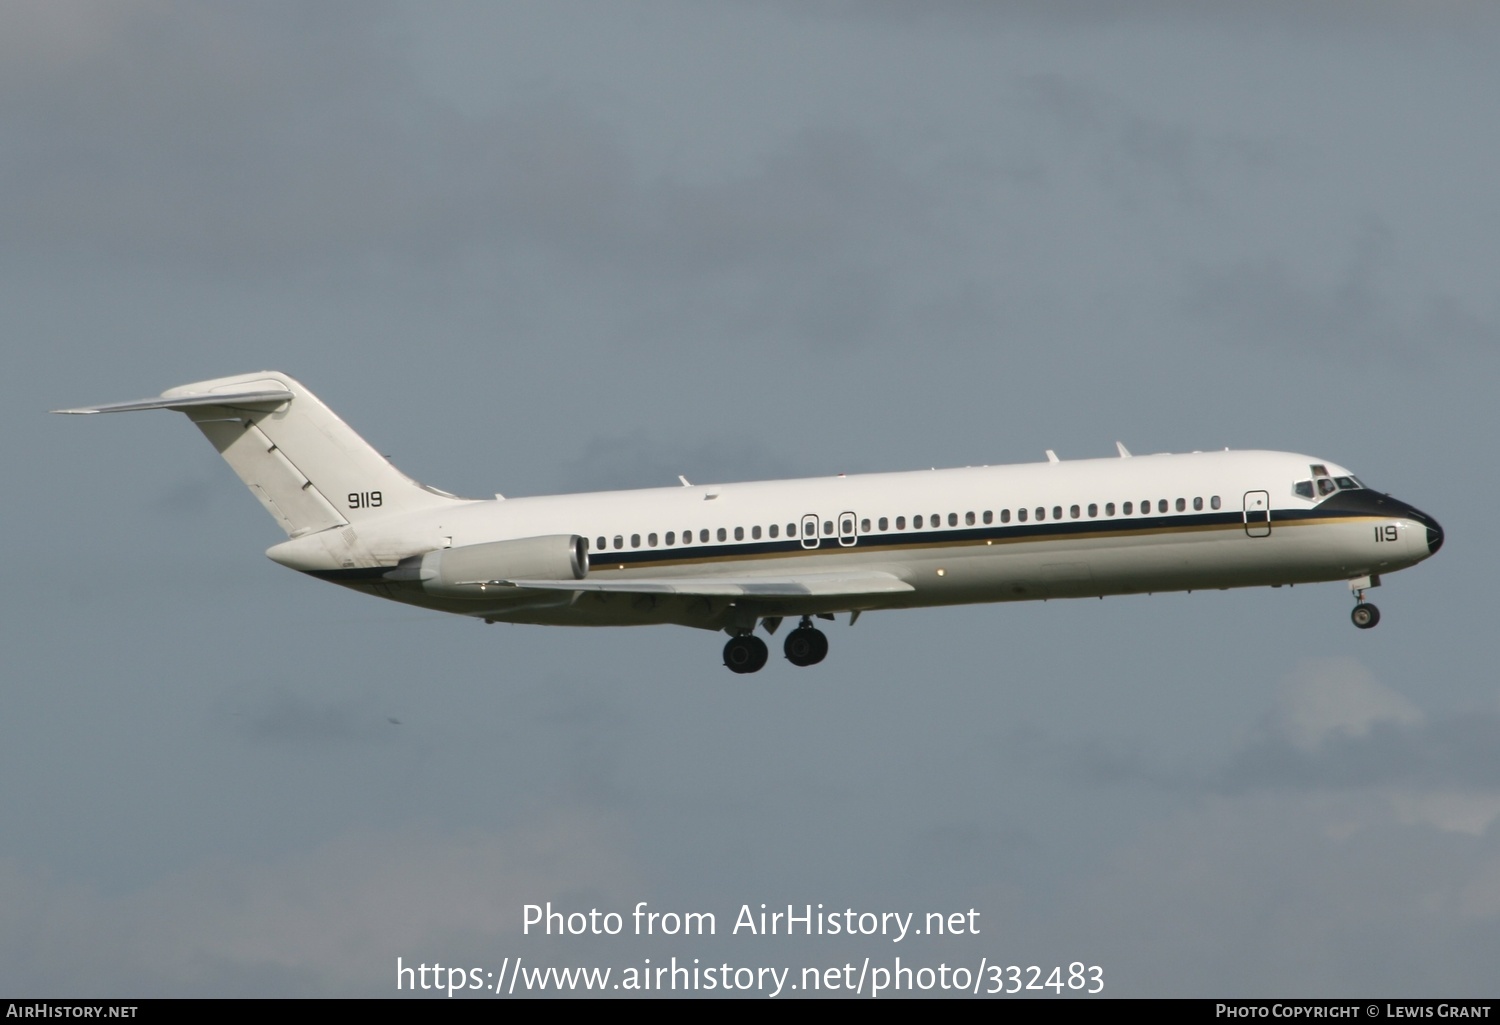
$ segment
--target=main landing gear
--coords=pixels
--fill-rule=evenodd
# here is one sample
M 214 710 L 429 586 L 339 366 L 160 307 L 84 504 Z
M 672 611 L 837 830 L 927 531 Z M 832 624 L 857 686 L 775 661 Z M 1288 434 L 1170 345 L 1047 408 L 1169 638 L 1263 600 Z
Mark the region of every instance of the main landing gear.
M 788 635 L 784 643 L 785 657 L 795 666 L 804 667 L 817 664 L 827 656 L 829 646 L 826 635 L 811 625 L 811 617 L 803 616 L 799 627 Z M 752 633 L 747 632 L 733 637 L 727 642 L 723 650 L 724 665 L 736 674 L 754 673 L 764 667 L 768 659 L 768 648 L 764 641 Z M 781 620 L 766 621 L 769 630 Z
M 753 673 L 761 669 L 768 661 L 768 648 L 764 641 L 752 634 L 746 634 L 732 637 L 726 645 L 723 652 L 724 664 L 733 672 L 737 674 Z
M 817 664 L 827 656 L 829 646 L 826 635 L 812 626 L 810 617 L 803 617 L 799 626 L 788 635 L 784 644 L 784 655 L 794 666 L 805 667 Z

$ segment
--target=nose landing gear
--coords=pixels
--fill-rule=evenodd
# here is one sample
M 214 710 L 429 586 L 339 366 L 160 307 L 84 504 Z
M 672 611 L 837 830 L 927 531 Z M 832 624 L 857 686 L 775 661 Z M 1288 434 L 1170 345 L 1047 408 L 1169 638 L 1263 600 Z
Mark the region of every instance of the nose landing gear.
M 1357 603 L 1351 613 L 1351 620 L 1358 629 L 1371 629 L 1380 621 L 1380 612 L 1376 606 L 1365 601 L 1364 589 L 1379 586 L 1380 581 L 1379 575 L 1372 575 L 1350 581 L 1350 587 Z

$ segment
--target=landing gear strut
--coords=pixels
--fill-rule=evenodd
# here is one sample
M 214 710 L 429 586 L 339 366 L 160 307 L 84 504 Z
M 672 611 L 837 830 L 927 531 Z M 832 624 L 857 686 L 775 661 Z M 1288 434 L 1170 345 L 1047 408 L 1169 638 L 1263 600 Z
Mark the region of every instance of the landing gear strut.
M 723 651 L 724 664 L 733 672 L 737 674 L 753 673 L 761 669 L 768 661 L 768 649 L 764 642 L 751 633 L 730 638 Z
M 1373 574 L 1352 580 L 1349 585 L 1357 603 L 1351 613 L 1351 620 L 1358 629 L 1369 629 L 1378 624 L 1380 617 L 1378 608 L 1365 600 L 1365 588 L 1379 587 L 1380 583 L 1380 576 Z
M 798 628 L 789 634 L 784 643 L 785 656 L 794 666 L 804 667 L 814 665 L 820 662 L 826 657 L 828 650 L 827 636 L 812 626 L 810 617 L 804 616 Z

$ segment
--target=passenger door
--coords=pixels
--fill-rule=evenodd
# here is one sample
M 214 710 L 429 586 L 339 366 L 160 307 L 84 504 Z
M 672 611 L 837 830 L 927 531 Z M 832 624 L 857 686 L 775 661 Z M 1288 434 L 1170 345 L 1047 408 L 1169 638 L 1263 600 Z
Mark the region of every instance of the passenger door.
M 1271 531 L 1269 496 L 1267 491 L 1247 491 L 1244 495 L 1244 521 L 1246 534 L 1251 537 L 1268 537 Z

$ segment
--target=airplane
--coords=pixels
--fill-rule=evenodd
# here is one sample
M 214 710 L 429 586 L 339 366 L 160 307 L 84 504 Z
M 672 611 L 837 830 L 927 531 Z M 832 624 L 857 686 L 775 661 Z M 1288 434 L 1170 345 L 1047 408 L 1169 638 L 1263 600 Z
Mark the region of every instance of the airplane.
M 1347 581 L 1356 602 L 1350 617 L 1361 630 L 1377 625 L 1380 611 L 1364 597 L 1386 574 L 1417 564 L 1438 551 L 1445 537 L 1435 519 L 1396 498 L 1368 488 L 1349 470 L 1320 458 L 1284 452 L 1226 450 L 1135 457 L 1117 441 L 1118 457 L 1063 461 L 1048 449 L 1047 462 L 806 479 L 675 487 L 539 497 L 467 499 L 418 483 L 401 473 L 303 385 L 283 373 L 268 371 L 184 384 L 153 399 L 52 411 L 76 415 L 164 408 L 184 412 L 288 535 L 265 553 L 280 565 L 378 597 L 485 621 L 580 626 L 675 624 L 726 632 L 723 663 L 736 674 L 758 672 L 770 655 L 756 628 L 773 635 L 785 618 L 799 620 L 784 640 L 784 657 L 796 667 L 814 666 L 828 654 L 828 638 L 813 623 L 847 612 L 851 625 L 865 611 L 980 603 Z

